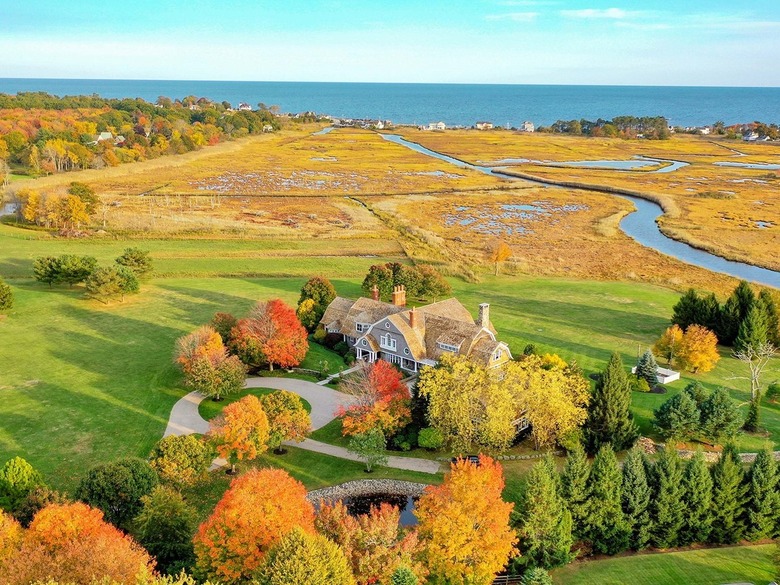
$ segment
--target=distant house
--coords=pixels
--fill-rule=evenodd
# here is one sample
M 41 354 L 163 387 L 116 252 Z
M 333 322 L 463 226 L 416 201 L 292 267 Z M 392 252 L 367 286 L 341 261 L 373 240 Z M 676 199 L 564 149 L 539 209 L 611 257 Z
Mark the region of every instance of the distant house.
M 479 306 L 479 315 L 476 321 L 458 300 L 453 298 L 411 309 L 406 306 L 406 291 L 402 285 L 393 289 L 392 302 L 379 301 L 379 292 L 375 287 L 370 298 L 351 299 L 336 297 L 327 308 L 320 323 L 327 333 L 339 335 L 355 352 L 357 358 L 369 362 L 381 359 L 397 365 L 404 370 L 414 373 L 427 365 L 435 365 L 442 356 L 449 353 L 467 356 L 489 367 L 497 367 L 512 359 L 508 344 L 497 340 L 496 332 L 489 319 L 489 306 L 486 302 Z
M 269 124 L 265 124 L 262 129 L 262 132 L 265 133 L 269 133 L 274 131 L 274 130 L 273 126 Z
M 89 143 L 91 145 L 96 145 L 102 141 L 113 141 L 114 137 L 112 133 L 108 131 L 103 131 L 105 132 L 101 132 L 96 136 L 95 136 L 94 140 Z
M 250 111 L 253 109 L 252 108 L 249 104 L 244 102 L 240 102 L 238 106 L 238 110 L 241 111 Z
M 475 124 L 475 128 L 478 130 L 490 130 L 494 128 L 494 127 L 493 123 L 486 121 L 482 121 Z
M 535 132 L 535 126 L 532 122 L 528 121 L 526 121 L 520 126 L 520 130 L 524 132 L 528 132 L 531 133 Z
M 446 130 L 446 125 L 445 123 L 440 121 L 435 124 L 433 129 L 438 131 L 442 131 Z

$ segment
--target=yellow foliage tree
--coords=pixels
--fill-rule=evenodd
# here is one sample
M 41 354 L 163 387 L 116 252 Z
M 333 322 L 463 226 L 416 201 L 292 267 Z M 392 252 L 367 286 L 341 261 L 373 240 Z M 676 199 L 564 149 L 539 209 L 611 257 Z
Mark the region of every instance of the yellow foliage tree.
M 248 395 L 236 402 L 225 407 L 222 414 L 213 423 L 209 434 L 215 441 L 219 455 L 231 462 L 234 473 L 236 460 L 252 460 L 267 449 L 267 443 L 269 439 L 269 426 L 268 419 L 258 398 L 252 395 Z
M 504 485 L 503 471 L 500 465 L 488 457 L 481 456 L 478 465 L 464 459 L 455 463 L 441 485 L 428 487 L 418 502 L 415 513 L 419 521 L 418 532 L 422 547 L 422 558 L 430 573 L 428 583 L 454 585 L 489 585 L 510 559 L 519 554 L 516 548 L 517 536 L 509 522 L 510 514 L 514 505 L 503 501 L 501 496 Z
M 518 407 L 525 410 L 522 414 L 531 424 L 531 434 L 537 449 L 554 444 L 558 439 L 582 425 L 587 417 L 587 408 L 590 398 L 590 386 L 577 367 L 568 365 L 556 355 L 547 355 L 543 357 L 531 355 L 518 362 L 511 362 L 505 366 L 504 384 L 508 386 Z
M 502 240 L 497 240 L 488 246 L 488 258 L 494 265 L 494 274 L 498 276 L 500 264 L 512 256 L 512 251 L 508 244 Z
M 662 335 L 654 345 L 652 351 L 657 357 L 665 359 L 667 364 L 671 366 L 681 350 L 682 346 L 682 339 L 684 334 L 681 328 L 676 323 L 674 325 L 666 329 Z
M 687 327 L 682 339 L 682 343 L 678 356 L 678 362 L 680 366 L 694 373 L 702 373 L 710 371 L 715 367 L 720 358 L 717 348 L 717 336 L 710 330 L 700 325 L 692 324 Z

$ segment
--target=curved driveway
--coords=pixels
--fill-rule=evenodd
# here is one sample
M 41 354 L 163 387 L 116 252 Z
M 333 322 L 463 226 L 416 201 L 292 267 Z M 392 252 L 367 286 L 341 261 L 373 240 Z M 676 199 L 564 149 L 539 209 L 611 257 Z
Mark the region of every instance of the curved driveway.
M 297 394 L 311 405 L 310 417 L 313 431 L 321 428 L 334 419 L 338 410 L 347 407 L 352 401 L 351 397 L 325 386 L 302 380 L 290 378 L 251 377 L 246 380 L 245 388 L 269 388 L 279 390 L 287 390 Z M 184 435 L 196 433 L 205 434 L 209 429 L 209 423 L 199 415 L 198 407 L 204 396 L 197 392 L 191 392 L 180 399 L 173 407 L 164 436 L 175 435 Z M 363 461 L 357 455 L 344 448 L 306 438 L 302 443 L 288 442 L 287 445 L 352 461 Z M 439 471 L 440 463 L 432 460 L 405 457 L 389 456 L 386 467 L 434 474 Z M 214 463 L 225 464 L 218 460 Z

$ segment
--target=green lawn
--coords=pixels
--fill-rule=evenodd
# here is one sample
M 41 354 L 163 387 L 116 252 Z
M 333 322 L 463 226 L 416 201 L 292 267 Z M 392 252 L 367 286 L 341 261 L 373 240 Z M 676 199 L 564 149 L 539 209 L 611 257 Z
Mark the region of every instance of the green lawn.
M 342 296 L 358 296 L 361 275 L 369 264 L 384 259 L 336 257 L 343 267 L 337 269 L 314 256 L 293 259 L 250 256 L 253 245 L 274 248 L 270 242 L 190 240 L 65 240 L 0 224 L 0 276 L 8 277 L 17 300 L 14 308 L 0 322 L 0 463 L 17 454 L 29 460 L 54 488 L 71 490 L 89 466 L 128 455 L 144 456 L 163 433 L 172 404 L 186 392 L 171 358 L 175 339 L 209 320 L 217 310 L 244 315 L 256 300 L 278 297 L 294 305 L 304 280 L 312 274 L 326 274 Z M 479 285 L 453 280 L 454 294 L 476 315 L 478 303 L 491 302 L 491 316 L 500 334 L 517 355 L 531 341 L 542 351 L 556 351 L 566 359 L 576 359 L 588 374 L 602 369 L 613 348 L 621 350 L 627 365 L 664 330 L 679 294 L 663 288 L 635 283 L 612 283 L 524 277 L 488 277 Z M 93 253 L 106 262 L 130 244 L 152 249 L 157 264 L 169 261 L 170 273 L 200 272 L 195 277 L 156 278 L 142 286 L 142 294 L 109 306 L 84 299 L 81 288 L 50 288 L 24 278 L 35 255 L 67 253 Z M 700 378 L 710 389 L 722 383 L 742 402 L 747 398 L 747 383 L 730 379 L 740 366 L 734 359 L 724 358 L 715 371 Z M 686 380 L 673 385 L 668 395 L 635 395 L 635 411 L 641 427 L 649 433 L 652 409 L 685 385 Z M 247 272 L 289 274 L 294 263 L 298 277 L 207 277 L 224 262 L 242 264 Z M 772 442 L 780 443 L 780 406 L 772 405 L 762 409 Z M 739 445 L 751 450 L 764 446 L 764 438 L 744 437 Z M 314 346 L 308 365 L 333 355 Z M 765 380 L 780 379 L 780 360 L 775 360 Z M 208 267 L 192 264 L 197 255 Z M 284 241 L 281 247 L 297 247 L 294 241 Z
M 201 402 L 199 406 L 199 413 L 204 419 L 208 421 L 220 414 L 224 408 L 228 405 L 238 401 L 248 395 L 261 396 L 275 392 L 276 390 L 264 388 L 248 388 L 238 393 L 230 395 L 217 402 L 210 399 L 206 399 Z M 311 411 L 311 405 L 306 401 L 301 399 L 304 408 L 309 414 Z
M 777 571 L 772 561 L 772 555 L 778 548 L 774 545 L 749 546 L 696 550 L 682 552 L 634 555 L 611 559 L 576 562 L 553 572 L 554 584 L 559 585 L 715 585 L 731 583 L 752 583 L 756 585 L 766 585 L 776 577 Z

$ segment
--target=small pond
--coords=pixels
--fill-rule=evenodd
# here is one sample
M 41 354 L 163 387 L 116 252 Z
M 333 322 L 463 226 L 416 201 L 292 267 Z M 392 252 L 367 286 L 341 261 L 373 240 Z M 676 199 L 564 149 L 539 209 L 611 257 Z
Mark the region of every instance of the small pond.
M 330 132 L 336 128 L 333 126 L 328 126 L 312 134 L 313 136 L 324 135 Z
M 758 163 L 750 163 L 728 162 L 717 162 L 712 164 L 717 166 L 730 167 L 735 167 L 756 170 L 780 170 L 780 164 Z
M 403 526 L 415 526 L 417 523 L 417 519 L 414 514 L 415 498 L 411 496 L 386 493 L 375 493 L 369 495 L 355 496 L 343 498 L 342 501 L 351 515 L 355 516 L 368 513 L 372 507 L 377 507 L 383 503 L 388 503 L 400 509 L 401 513 L 400 518 L 400 524 Z

